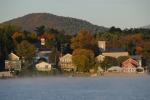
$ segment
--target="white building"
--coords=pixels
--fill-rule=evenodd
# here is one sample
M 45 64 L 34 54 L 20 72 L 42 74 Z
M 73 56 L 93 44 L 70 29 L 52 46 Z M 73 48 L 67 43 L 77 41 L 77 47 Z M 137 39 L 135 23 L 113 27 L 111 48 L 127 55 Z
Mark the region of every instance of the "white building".
M 50 66 L 52 65 L 46 62 L 41 62 L 37 64 L 36 65 L 36 69 L 39 71 L 51 71 L 52 67 Z
M 9 59 L 7 60 L 5 60 L 5 69 L 8 70 L 14 69 L 15 70 L 21 70 L 21 61 L 18 56 L 13 53 L 11 53 L 8 55 Z
M 75 72 L 76 68 L 75 65 L 73 63 L 72 59 L 72 55 L 68 53 L 69 54 L 67 54 L 62 57 L 60 57 L 59 61 L 60 59 L 59 63 L 61 67 L 61 69 L 69 71 L 74 70 Z

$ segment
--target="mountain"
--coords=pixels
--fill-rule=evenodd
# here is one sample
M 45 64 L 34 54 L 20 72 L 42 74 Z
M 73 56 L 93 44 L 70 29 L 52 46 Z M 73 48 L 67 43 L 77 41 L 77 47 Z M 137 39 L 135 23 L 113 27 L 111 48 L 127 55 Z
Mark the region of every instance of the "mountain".
M 7 24 L 20 26 L 23 30 L 30 31 L 34 31 L 36 27 L 42 26 L 43 25 L 47 28 L 52 28 L 56 29 L 60 31 L 64 31 L 67 34 L 75 34 L 81 30 L 82 29 L 87 29 L 91 31 L 92 33 L 103 32 L 107 31 L 108 29 L 104 27 L 96 25 L 91 24 L 91 23 L 84 20 L 68 17 L 59 16 L 47 13 L 33 13 L 31 14 L 25 15 L 25 16 L 13 19 L 12 20 L 1 23 L 1 25 L 5 25 Z

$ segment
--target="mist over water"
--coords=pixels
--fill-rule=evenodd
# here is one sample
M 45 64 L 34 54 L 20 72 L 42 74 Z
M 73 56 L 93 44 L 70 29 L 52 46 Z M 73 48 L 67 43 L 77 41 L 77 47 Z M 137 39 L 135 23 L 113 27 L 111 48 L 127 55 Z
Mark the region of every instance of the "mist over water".
M 51 77 L 31 78 L 9 79 L 4 80 L 0 80 L 0 100 L 150 100 L 150 76 L 145 76 L 147 77 L 97 77 L 93 78 L 87 77 Z

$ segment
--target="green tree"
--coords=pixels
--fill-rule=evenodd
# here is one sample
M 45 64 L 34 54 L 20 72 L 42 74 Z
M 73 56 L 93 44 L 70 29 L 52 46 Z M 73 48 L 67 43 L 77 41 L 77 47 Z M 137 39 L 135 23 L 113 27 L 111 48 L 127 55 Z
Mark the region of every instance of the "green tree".
M 12 51 L 14 50 L 14 45 L 12 37 L 12 33 L 16 32 L 17 30 L 17 28 L 15 26 L 8 25 L 0 27 L 0 50 L 1 54 L 0 59 L 0 70 L 3 70 L 5 67 L 5 60 L 7 59 L 7 55 Z
M 75 55 L 74 57 L 73 55 L 73 59 L 72 57 L 73 62 L 77 67 L 77 71 L 82 72 L 86 72 L 90 69 L 86 66 L 90 66 L 88 65 L 89 63 L 89 59 L 84 55 Z
M 89 71 L 89 69 L 93 68 L 95 64 L 94 54 L 93 51 L 85 49 L 77 49 L 73 51 L 73 61 L 74 63 L 77 67 L 77 69 L 83 69 L 82 71 Z M 78 70 L 80 71 L 82 70 Z M 80 68 L 81 67 L 83 68 Z
M 36 27 L 35 32 L 36 30 L 36 33 L 40 36 L 45 33 L 45 26 L 43 24 L 42 26 Z
M 35 50 L 36 50 L 35 46 L 29 43 L 28 41 L 24 40 L 19 44 L 17 45 L 16 52 L 19 57 L 24 57 L 25 60 L 31 62 L 33 57 L 35 54 Z
M 118 66 L 118 62 L 116 58 L 112 57 L 106 56 L 104 60 L 101 64 L 101 67 L 106 70 L 111 67 L 114 66 Z
M 99 40 L 103 40 L 107 41 L 107 47 L 110 48 L 119 48 L 120 46 L 120 42 L 118 41 L 120 36 L 118 33 L 110 33 L 106 32 L 108 33 L 104 33 L 100 36 L 102 37 L 99 37 Z

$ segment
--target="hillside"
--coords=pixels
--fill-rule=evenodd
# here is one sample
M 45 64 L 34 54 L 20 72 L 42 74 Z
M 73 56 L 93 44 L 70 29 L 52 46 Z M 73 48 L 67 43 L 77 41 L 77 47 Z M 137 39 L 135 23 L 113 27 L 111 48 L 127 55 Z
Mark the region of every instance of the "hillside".
M 44 25 L 47 28 L 52 28 L 56 29 L 60 31 L 65 31 L 66 34 L 76 34 L 79 30 L 83 29 L 87 29 L 91 31 L 92 33 L 103 32 L 108 30 L 107 28 L 100 26 L 94 25 L 89 22 L 82 20 L 69 17 L 64 17 L 51 14 L 47 13 L 34 13 L 26 15 L 25 16 L 14 19 L 11 20 L 3 23 L 1 23 L 1 25 L 8 24 L 21 26 L 23 30 L 32 31 L 34 31 L 36 27 Z

